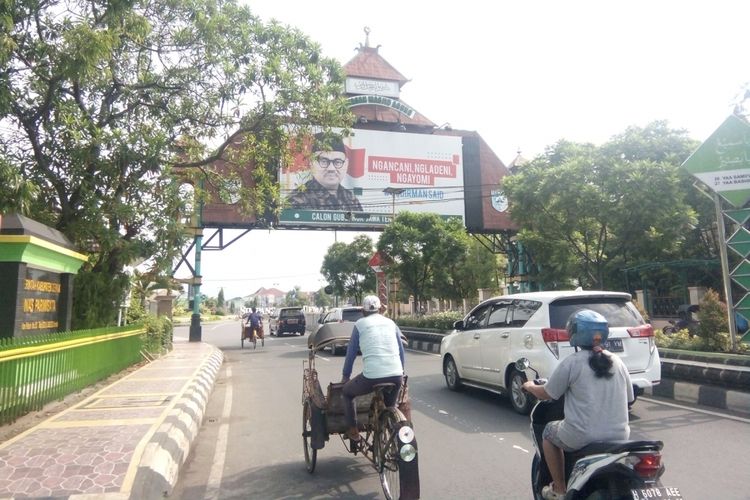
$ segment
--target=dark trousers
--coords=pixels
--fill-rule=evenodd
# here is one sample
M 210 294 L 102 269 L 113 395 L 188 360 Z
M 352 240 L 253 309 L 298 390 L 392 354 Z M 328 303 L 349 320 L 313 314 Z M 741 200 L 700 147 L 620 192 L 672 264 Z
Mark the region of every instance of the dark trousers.
M 402 384 L 402 376 L 395 376 L 373 379 L 369 379 L 360 374 L 346 382 L 342 389 L 345 416 L 347 425 L 351 427 L 357 426 L 354 404 L 354 397 L 371 393 L 375 384 L 392 383 L 397 386 L 391 390 L 383 392 L 385 405 L 388 407 L 395 407 L 399 391 Z

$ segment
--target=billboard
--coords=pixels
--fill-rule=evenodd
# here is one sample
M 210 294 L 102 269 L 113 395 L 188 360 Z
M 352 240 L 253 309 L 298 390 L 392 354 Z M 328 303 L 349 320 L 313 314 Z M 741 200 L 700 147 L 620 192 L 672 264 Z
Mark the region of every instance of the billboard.
M 464 197 L 464 169 L 461 137 L 453 136 L 356 129 L 339 144 L 321 140 L 313 140 L 304 154 L 295 155 L 294 160 L 280 169 L 279 180 L 284 207 L 278 219 L 279 226 L 359 228 L 380 229 L 391 221 L 392 216 L 401 211 L 437 213 L 441 216 L 465 220 Z

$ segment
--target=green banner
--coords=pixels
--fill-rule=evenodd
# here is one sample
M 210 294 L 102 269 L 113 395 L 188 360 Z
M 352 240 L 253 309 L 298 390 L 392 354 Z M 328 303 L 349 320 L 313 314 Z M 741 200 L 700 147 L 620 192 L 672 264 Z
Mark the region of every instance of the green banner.
M 683 163 L 682 167 L 702 182 L 711 190 L 717 193 L 735 207 L 742 208 L 750 198 L 750 125 L 743 119 L 731 114 L 708 139 Z

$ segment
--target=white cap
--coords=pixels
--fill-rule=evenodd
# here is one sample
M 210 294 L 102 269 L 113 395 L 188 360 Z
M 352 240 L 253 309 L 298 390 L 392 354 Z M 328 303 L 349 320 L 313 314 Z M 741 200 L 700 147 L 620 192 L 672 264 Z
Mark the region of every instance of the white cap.
M 381 303 L 378 297 L 373 295 L 369 295 L 371 296 L 366 296 L 363 300 L 363 310 L 367 312 L 379 312 L 381 307 Z

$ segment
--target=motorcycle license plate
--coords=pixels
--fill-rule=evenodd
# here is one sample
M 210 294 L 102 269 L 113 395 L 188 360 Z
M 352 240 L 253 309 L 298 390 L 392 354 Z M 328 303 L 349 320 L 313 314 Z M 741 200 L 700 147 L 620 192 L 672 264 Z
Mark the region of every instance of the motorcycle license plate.
M 684 500 L 678 488 L 674 487 L 653 487 L 649 488 L 631 489 L 632 500 L 652 500 L 656 499 L 671 500 Z
M 611 352 L 622 352 L 623 350 L 623 346 L 622 339 L 609 339 L 607 342 L 607 349 Z

